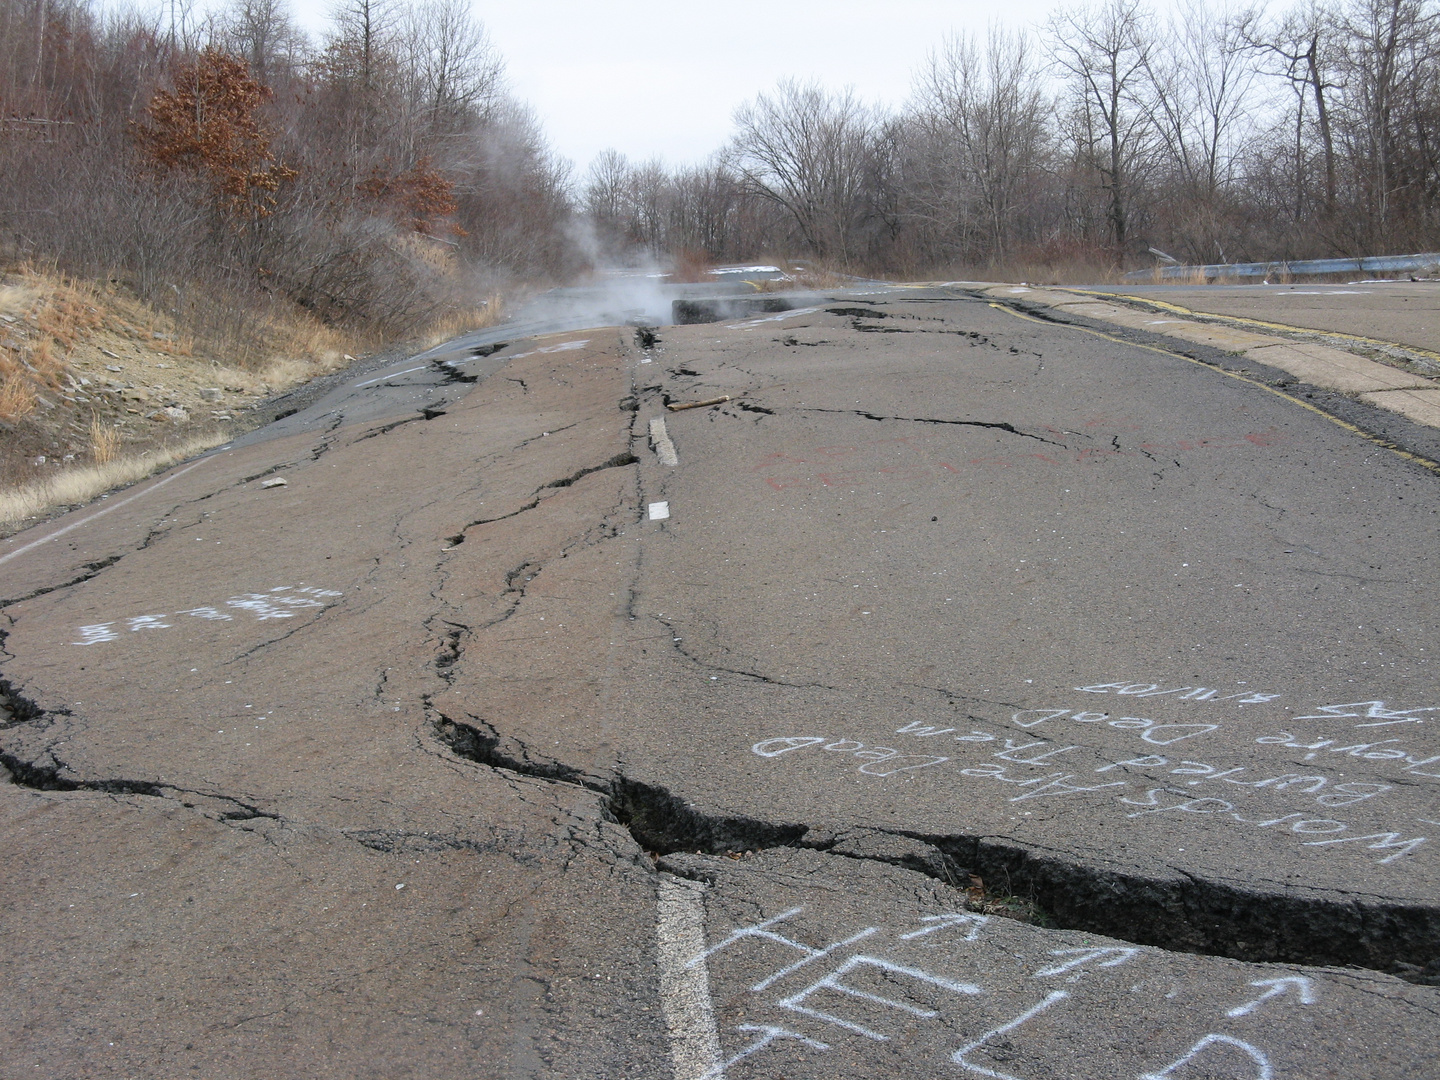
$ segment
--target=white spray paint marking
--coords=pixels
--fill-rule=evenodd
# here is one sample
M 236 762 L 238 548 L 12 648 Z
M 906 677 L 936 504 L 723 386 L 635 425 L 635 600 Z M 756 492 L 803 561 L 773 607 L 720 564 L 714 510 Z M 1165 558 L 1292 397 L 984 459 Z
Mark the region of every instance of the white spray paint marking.
M 670 518 L 670 513 L 668 501 L 661 501 L 648 504 L 648 516 L 649 520 L 664 520 Z
M 386 374 L 376 378 L 355 384 L 353 388 L 361 388 L 406 374 L 427 369 L 428 365 L 421 365 L 423 366 L 414 367 L 400 371 Z
M 650 440 L 661 465 L 675 466 L 679 464 L 677 451 L 667 431 L 664 418 L 656 417 L 649 420 L 649 430 Z
M 675 1080 L 694 1080 L 719 1075 L 729 1063 L 722 1064 L 721 1051 L 713 1013 L 705 955 L 703 885 L 664 875 L 660 881 L 658 893 L 658 953 L 661 1003 L 671 1040 L 671 1056 Z
M 1314 1004 L 1316 998 L 1311 980 L 1301 976 L 1291 976 L 1272 979 L 1253 981 L 1250 985 L 1256 987 L 1268 987 L 1265 993 L 1251 1001 L 1227 1011 L 1226 1016 L 1232 1018 L 1248 1015 L 1265 1002 L 1293 990 L 1298 994 L 1300 1002 L 1304 1004 Z
M 259 621 L 293 618 L 296 613 L 293 609 L 323 609 L 329 606 L 329 598 L 339 598 L 342 592 L 303 585 L 299 587 L 285 586 L 275 587 L 268 593 L 248 593 L 231 597 L 225 601 L 226 606 L 249 612 Z M 118 640 L 121 636 L 114 628 L 116 619 L 106 622 L 78 627 L 81 639 L 71 643 L 75 645 L 89 645 Z M 172 613 L 126 617 L 127 629 L 132 632 L 172 628 L 174 624 L 163 621 Z M 186 615 L 210 621 L 233 621 L 233 616 L 209 605 L 173 612 L 175 616 Z
M 751 329 L 767 323 L 776 322 L 815 313 L 822 310 L 818 307 L 796 309 L 773 315 L 757 318 L 743 322 L 730 324 L 730 329 Z
M 997 1080 L 1018 1080 L 1018 1078 L 974 1064 L 965 1060 L 966 1055 L 981 1047 L 990 1040 L 1004 1034 L 1022 1025 L 1054 1004 L 1069 997 L 1067 991 L 1053 991 L 1043 1000 L 1007 1024 L 987 1032 L 974 1041 L 961 1048 L 954 1053 L 951 1060 L 968 1071 Z
M 87 523 L 167 484 L 210 459 L 205 458 L 181 469 L 157 483 L 116 502 L 112 503 L 92 514 L 78 521 L 72 523 L 38 540 L 33 541 L 0 557 L 0 564 L 49 541 L 54 540 L 80 526 Z
M 1160 1072 L 1142 1075 L 1141 1080 L 1168 1080 L 1175 1069 L 1183 1067 L 1209 1047 L 1216 1044 L 1221 1044 L 1235 1047 L 1250 1057 L 1259 1070 L 1255 1075 L 1255 1080 L 1273 1080 L 1273 1067 L 1264 1053 L 1250 1044 L 1228 1036 L 1216 1034 L 1208 1034 L 1200 1040 L 1183 1056 Z
M 776 1006 L 836 1025 L 876 1041 L 889 1041 L 889 1036 L 837 1016 L 801 1004 L 808 996 L 822 990 L 827 990 L 904 1012 L 923 1019 L 932 1019 L 941 1015 L 935 1010 L 915 1007 L 907 1003 L 887 998 L 843 984 L 841 978 L 857 968 L 868 967 L 878 969 L 891 978 L 901 975 L 959 994 L 974 995 L 982 993 L 982 989 L 972 984 L 958 982 L 872 956 L 852 956 L 841 964 L 836 970 L 795 994 L 776 1002 Z
M 508 359 L 515 360 L 538 354 L 551 354 L 581 349 L 589 343 L 589 339 L 570 341 L 550 346 L 544 346 L 508 357 Z
M 768 1046 L 778 1039 L 796 1040 L 809 1047 L 823 1051 L 830 1049 L 830 1045 L 806 1037 L 800 1034 L 778 1026 L 746 1024 L 738 1026 L 736 1030 L 742 1032 L 758 1032 L 761 1036 L 736 1055 L 706 1072 L 701 1080 L 706 1080 L 723 1075 L 730 1067 L 754 1053 Z

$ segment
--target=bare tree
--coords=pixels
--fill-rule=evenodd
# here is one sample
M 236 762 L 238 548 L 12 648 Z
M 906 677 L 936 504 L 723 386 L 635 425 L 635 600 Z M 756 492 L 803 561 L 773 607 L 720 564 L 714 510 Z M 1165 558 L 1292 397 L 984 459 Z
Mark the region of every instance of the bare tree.
M 750 191 L 782 208 L 794 223 L 806 247 L 815 254 L 847 264 L 859 252 L 861 231 L 867 216 L 865 180 L 873 147 L 875 120 L 850 89 L 834 94 L 817 85 L 781 80 L 773 95 L 760 95 L 735 113 L 734 159 Z
M 1304 158 L 1305 107 L 1307 95 L 1313 98 L 1317 128 L 1323 154 L 1324 174 L 1324 216 L 1327 221 L 1334 218 L 1337 199 L 1337 163 L 1331 120 L 1331 94 L 1341 87 L 1331 69 L 1333 54 L 1330 14 L 1315 0 L 1292 9 L 1274 26 L 1266 26 L 1257 12 L 1251 12 L 1242 21 L 1242 32 L 1251 47 L 1268 56 L 1275 64 L 1269 73 L 1287 78 L 1296 96 L 1294 133 L 1296 218 L 1301 217 L 1300 205 L 1305 185 Z
M 929 56 L 917 79 L 908 117 L 913 133 L 907 180 L 915 185 L 913 205 L 949 234 L 951 241 L 962 247 L 971 228 L 984 235 L 983 254 L 991 260 L 1005 258 L 1013 244 L 1017 219 L 1022 211 L 1022 193 L 1043 163 L 1048 139 L 1044 115 L 1046 102 L 1026 38 L 992 27 L 982 50 L 972 36 L 950 37 Z
M 233 0 L 220 15 L 218 39 L 226 51 L 243 59 L 248 65 L 252 75 L 259 83 L 272 86 L 291 77 L 310 51 L 308 37 L 296 23 L 286 0 Z
M 1054 15 L 1048 25 L 1048 47 L 1054 64 L 1070 84 L 1074 109 L 1072 143 L 1084 157 L 1082 164 L 1098 173 L 1106 204 L 1106 215 L 1114 258 L 1123 262 L 1130 236 L 1137 184 L 1153 131 L 1140 96 L 1152 49 L 1152 19 L 1137 0 L 1106 0 L 1100 7 L 1067 9 Z

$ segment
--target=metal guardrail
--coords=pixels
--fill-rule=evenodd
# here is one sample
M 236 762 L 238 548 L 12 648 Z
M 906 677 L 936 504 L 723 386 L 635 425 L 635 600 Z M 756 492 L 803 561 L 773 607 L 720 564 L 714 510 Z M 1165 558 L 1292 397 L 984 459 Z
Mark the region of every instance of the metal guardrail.
M 1440 253 L 1423 253 L 1411 255 L 1334 259 L 1283 261 L 1260 263 L 1162 266 L 1151 270 L 1132 271 L 1123 276 L 1126 282 L 1161 281 L 1236 278 L 1269 278 L 1286 275 L 1299 276 L 1360 273 L 1413 272 L 1440 273 Z

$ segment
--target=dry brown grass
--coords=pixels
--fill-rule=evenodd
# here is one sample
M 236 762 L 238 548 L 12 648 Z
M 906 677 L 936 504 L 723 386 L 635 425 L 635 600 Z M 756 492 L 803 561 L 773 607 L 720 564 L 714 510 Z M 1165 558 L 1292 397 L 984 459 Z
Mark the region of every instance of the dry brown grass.
M 121 458 L 102 464 L 70 468 L 58 474 L 0 494 L 0 533 L 11 535 L 33 519 L 56 507 L 84 504 L 105 493 L 136 482 L 181 461 L 201 453 L 228 440 L 228 433 L 211 431 L 172 445 L 159 447 L 140 455 Z
M 423 337 L 426 347 L 433 347 L 466 333 L 496 325 L 503 321 L 506 313 L 502 295 L 495 292 L 480 305 L 447 311 L 439 316 L 427 326 Z
M 0 376 L 0 420 L 14 422 L 32 411 L 36 405 L 35 392 L 29 381 L 18 369 Z
M 92 415 L 89 428 L 91 458 L 98 465 L 107 465 L 118 457 L 122 442 L 122 434 L 118 428 L 105 424 L 98 416 Z

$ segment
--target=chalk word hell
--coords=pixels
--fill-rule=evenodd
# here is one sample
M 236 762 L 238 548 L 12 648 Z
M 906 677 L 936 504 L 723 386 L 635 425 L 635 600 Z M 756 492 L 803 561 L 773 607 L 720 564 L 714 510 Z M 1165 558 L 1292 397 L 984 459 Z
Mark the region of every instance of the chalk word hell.
M 954 928 L 964 934 L 940 934 L 951 948 L 977 941 L 990 920 L 985 916 L 960 912 L 921 917 L 922 927 L 904 933 L 898 928 L 864 927 L 826 944 L 809 944 L 785 923 L 804 912 L 803 905 L 751 925 L 742 926 L 693 957 L 685 966 L 692 969 L 749 944 L 792 951 L 780 959 L 783 965 L 751 984 L 748 991 L 756 995 L 810 966 L 809 985 L 764 1004 L 829 1026 L 828 1038 L 856 1037 L 875 1042 L 894 1043 L 895 1020 L 903 1029 L 920 1030 L 921 1022 L 936 1021 L 968 998 L 994 994 L 993 988 L 939 974 L 908 959 L 903 964 L 889 952 L 919 938 L 926 947 L 938 944 L 932 935 Z M 1146 955 L 1146 951 L 1135 947 L 1090 946 L 1052 949 L 1023 980 L 1091 981 Z M 1080 992 L 1045 987 L 1043 981 L 1036 991 L 1045 994 L 1038 1003 L 953 1051 L 949 1059 L 968 1072 L 1001 1080 L 1017 1080 L 971 1059 L 992 1043 Z M 1239 1049 L 1255 1065 L 1257 1080 L 1271 1080 L 1275 1069 L 1267 1054 L 1254 1044 L 1214 1031 L 1204 1034 L 1173 1061 L 1143 1075 L 1146 1080 L 1164 1080 L 1187 1068 L 1203 1068 L 1214 1056 L 1211 1047 Z M 1246 999 L 1222 1014 L 1227 1020 L 1247 1016 L 1282 998 L 1292 1005 L 1311 1005 L 1320 999 L 1314 981 L 1301 975 L 1255 980 L 1236 995 Z M 832 1045 L 777 1024 L 746 1023 L 734 1029 L 749 1038 L 745 1045 L 704 1073 L 703 1078 L 722 1077 L 733 1066 L 780 1041 L 797 1041 L 815 1051 L 828 1052 Z M 915 988 L 938 1007 L 923 1006 L 873 992 L 878 979 L 888 986 Z M 868 984 L 856 985 L 854 981 L 868 976 Z M 843 1002 L 845 1015 L 834 1011 Z
M 258 621 L 294 618 L 300 609 L 324 609 L 327 605 L 326 600 L 344 595 L 337 591 L 308 587 L 283 586 L 273 589 L 268 593 L 248 593 L 230 597 L 223 604 L 227 608 L 248 613 Z M 165 620 L 185 616 L 211 621 L 233 621 L 234 615 L 215 606 L 203 606 L 171 613 L 134 616 L 123 619 L 127 632 L 169 629 L 176 625 Z M 75 645 L 90 645 L 117 640 L 123 636 L 116 628 L 118 620 L 79 627 L 80 640 L 71 643 Z

